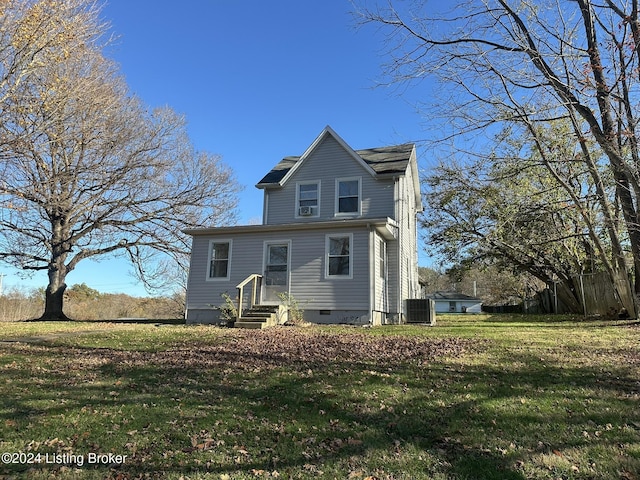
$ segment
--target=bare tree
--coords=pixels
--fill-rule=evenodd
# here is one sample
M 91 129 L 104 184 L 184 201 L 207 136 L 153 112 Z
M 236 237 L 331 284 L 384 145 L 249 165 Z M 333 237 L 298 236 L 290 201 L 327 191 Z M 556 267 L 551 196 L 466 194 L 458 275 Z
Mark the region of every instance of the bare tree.
M 16 27 L 3 31 L 1 52 L 0 78 L 5 78 L 5 95 L 0 95 L 0 157 L 3 175 L 0 180 L 0 259 L 26 271 L 45 270 L 49 275 L 43 319 L 64 319 L 63 306 L 66 276 L 84 259 L 119 253 L 129 256 L 141 278 L 149 279 L 149 260 L 160 254 L 178 260 L 187 256 L 190 244 L 181 229 L 233 221 L 238 187 L 231 172 L 216 155 L 194 150 L 186 133 L 184 120 L 167 108 L 148 111 L 137 98 L 131 96 L 115 64 L 103 56 L 101 44 L 105 31 L 99 19 L 99 11 L 90 0 L 44 0 L 29 3 L 29 8 L 17 11 Z M 54 25 L 58 31 L 46 45 L 29 53 L 29 63 L 14 65 L 11 60 L 29 47 L 30 37 L 22 37 L 43 25 Z
M 504 132 L 513 155 L 500 158 L 478 159 L 470 169 L 467 159 L 464 167 L 453 159 L 436 167 L 425 178 L 427 203 L 423 223 L 428 233 L 431 247 L 439 250 L 450 262 L 455 263 L 468 259 L 479 265 L 489 262 L 509 272 L 515 265 L 519 271 L 526 272 L 545 283 L 563 282 L 559 289 L 564 303 L 575 312 L 582 312 L 578 276 L 609 270 L 611 249 L 607 242 L 605 229 L 596 223 L 602 216 L 595 194 L 596 190 L 588 175 L 571 160 L 565 162 L 564 155 L 572 159 L 571 145 L 575 140 L 555 129 L 549 132 L 539 132 L 539 139 L 546 138 L 543 151 L 530 150 L 528 159 L 521 151 L 531 143 L 527 137 L 516 137 L 512 131 Z M 508 148 L 503 145 L 502 152 L 507 155 Z M 622 298 L 630 297 L 626 291 Z
M 83 0 L 50 0 L 46 1 L 36 0 L 3 0 L 0 4 L 0 100 L 5 101 L 14 94 L 15 90 L 29 75 L 42 67 L 45 60 L 51 60 L 68 55 L 72 46 L 84 43 L 93 43 L 107 32 L 107 25 L 97 19 L 99 10 L 94 3 Z
M 391 48 L 392 61 L 387 67 L 393 81 L 414 81 L 433 75 L 446 84 L 448 97 L 432 104 L 430 114 L 445 117 L 452 128 L 448 133 L 460 145 L 467 145 L 472 134 L 482 136 L 484 141 L 473 145 L 476 154 L 481 143 L 497 141 L 496 129 L 509 124 L 517 124 L 526 129 L 536 142 L 539 126 L 559 121 L 571 123 L 573 133 L 582 150 L 577 157 L 588 169 L 603 160 L 612 179 L 607 191 L 601 182 L 597 191 L 614 257 L 607 265 L 608 269 L 624 273 L 628 265 L 622 246 L 626 244 L 630 250 L 630 267 L 635 273 L 635 297 L 640 296 L 640 154 L 638 147 L 638 83 L 640 79 L 640 22 L 638 18 L 638 0 L 621 1 L 559 0 L 473 0 L 449 2 L 449 10 L 435 13 L 430 2 L 417 2 L 415 10 L 401 12 L 390 3 L 381 8 L 361 9 L 363 20 L 385 26 Z M 617 223 L 613 201 L 619 206 L 622 222 Z M 495 145 L 490 145 L 487 152 L 495 150 Z

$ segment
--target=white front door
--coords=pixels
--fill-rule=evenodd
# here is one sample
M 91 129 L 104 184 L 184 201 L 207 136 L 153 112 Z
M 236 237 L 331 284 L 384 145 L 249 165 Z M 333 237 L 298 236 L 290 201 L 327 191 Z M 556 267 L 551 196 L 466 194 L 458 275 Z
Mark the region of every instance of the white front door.
M 278 295 L 289 291 L 289 256 L 290 246 L 289 242 L 278 241 L 265 243 L 264 258 L 264 273 L 262 285 L 262 304 L 279 304 L 281 300 Z

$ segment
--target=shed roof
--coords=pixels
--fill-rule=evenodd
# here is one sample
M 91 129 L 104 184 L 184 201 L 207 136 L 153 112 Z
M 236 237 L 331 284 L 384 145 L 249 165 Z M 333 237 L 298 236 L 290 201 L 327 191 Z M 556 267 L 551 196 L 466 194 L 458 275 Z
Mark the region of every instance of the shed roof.
M 397 239 L 398 224 L 393 219 L 386 217 L 380 218 L 365 218 L 345 219 L 311 222 L 280 224 L 241 225 L 221 227 L 206 227 L 186 229 L 182 232 L 192 236 L 212 236 L 216 235 L 235 236 L 239 235 L 254 234 L 262 236 L 268 233 L 278 232 L 311 231 L 333 229 L 342 229 L 367 228 L 367 230 L 373 227 L 387 240 Z

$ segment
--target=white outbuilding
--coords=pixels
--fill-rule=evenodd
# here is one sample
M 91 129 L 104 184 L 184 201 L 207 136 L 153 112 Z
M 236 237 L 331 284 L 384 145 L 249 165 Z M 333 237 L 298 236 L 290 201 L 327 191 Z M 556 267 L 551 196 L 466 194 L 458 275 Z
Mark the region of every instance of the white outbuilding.
M 434 300 L 436 313 L 481 313 L 482 304 L 482 300 L 476 297 L 456 292 L 436 292 L 425 297 Z

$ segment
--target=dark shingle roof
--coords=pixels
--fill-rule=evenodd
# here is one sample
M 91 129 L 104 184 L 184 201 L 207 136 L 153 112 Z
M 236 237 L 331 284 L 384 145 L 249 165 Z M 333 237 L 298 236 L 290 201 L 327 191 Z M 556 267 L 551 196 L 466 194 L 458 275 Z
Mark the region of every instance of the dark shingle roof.
M 405 143 L 407 144 L 359 150 L 354 151 L 379 175 L 386 174 L 401 174 L 405 172 L 411 156 L 412 151 L 414 147 L 414 143 Z M 280 182 L 301 158 L 300 156 L 290 156 L 283 159 L 266 175 L 260 181 L 257 185 L 263 185 L 276 184 Z
M 454 292 L 446 292 L 441 291 L 430 294 L 427 294 L 426 297 L 435 300 L 463 300 L 476 301 L 480 301 L 479 298 L 468 295 L 462 293 Z
M 413 143 L 405 143 L 407 144 L 361 150 L 355 152 L 378 174 L 382 174 L 405 173 L 414 145 Z
M 258 184 L 274 184 L 279 182 L 289 171 L 297 162 L 300 158 L 299 156 L 295 157 L 291 156 L 283 159 L 266 175 L 263 178 Z

